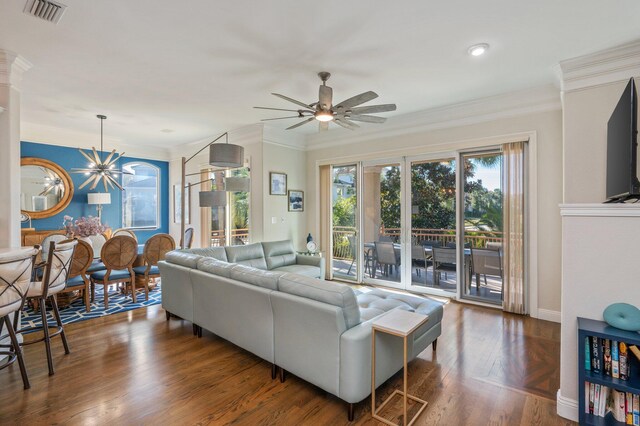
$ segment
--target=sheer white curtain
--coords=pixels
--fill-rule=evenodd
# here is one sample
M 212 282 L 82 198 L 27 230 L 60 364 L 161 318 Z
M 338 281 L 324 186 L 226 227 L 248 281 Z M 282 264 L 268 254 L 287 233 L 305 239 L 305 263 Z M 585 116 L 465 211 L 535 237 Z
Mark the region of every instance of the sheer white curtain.
M 524 241 L 525 219 L 525 196 L 524 192 L 525 166 L 524 160 L 525 142 L 516 142 L 503 145 L 503 220 L 504 233 L 503 298 L 503 310 L 509 312 L 520 314 L 526 314 L 524 274 L 525 270 Z

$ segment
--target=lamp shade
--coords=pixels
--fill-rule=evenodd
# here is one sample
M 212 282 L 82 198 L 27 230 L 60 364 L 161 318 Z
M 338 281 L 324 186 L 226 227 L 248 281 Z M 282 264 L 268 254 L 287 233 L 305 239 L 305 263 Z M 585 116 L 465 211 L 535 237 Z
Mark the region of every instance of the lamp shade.
M 88 204 L 92 205 L 96 205 L 111 204 L 111 200 L 110 193 L 89 193 L 87 194 L 88 198 Z
M 245 177 L 226 177 L 225 180 L 225 191 L 230 192 L 250 192 L 250 179 Z
M 199 191 L 199 207 L 220 207 L 226 205 L 226 191 Z
M 244 162 L 244 147 L 237 145 L 225 143 L 221 143 L 215 144 L 215 143 L 210 146 L 209 164 L 216 167 L 233 168 L 243 167 Z

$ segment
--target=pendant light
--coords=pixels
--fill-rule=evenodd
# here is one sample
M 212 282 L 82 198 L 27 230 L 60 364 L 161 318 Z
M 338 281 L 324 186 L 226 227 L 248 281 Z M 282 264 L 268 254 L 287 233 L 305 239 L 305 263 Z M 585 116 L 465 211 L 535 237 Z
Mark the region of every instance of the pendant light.
M 107 117 L 104 115 L 97 115 L 97 118 L 100 119 L 100 151 L 98 152 L 95 147 L 92 147 L 92 156 L 88 155 L 80 148 L 79 151 L 89 162 L 88 168 L 73 168 L 71 173 L 80 173 L 84 174 L 88 177 L 84 183 L 79 186 L 79 190 L 91 183 L 90 190 L 95 189 L 102 180 L 105 191 L 109 191 L 109 188 L 117 187 L 121 190 L 124 189 L 116 179 L 117 175 L 126 174 L 133 174 L 133 173 L 116 169 L 116 161 L 124 156 L 124 153 L 117 154 L 115 148 L 103 161 L 103 122 Z

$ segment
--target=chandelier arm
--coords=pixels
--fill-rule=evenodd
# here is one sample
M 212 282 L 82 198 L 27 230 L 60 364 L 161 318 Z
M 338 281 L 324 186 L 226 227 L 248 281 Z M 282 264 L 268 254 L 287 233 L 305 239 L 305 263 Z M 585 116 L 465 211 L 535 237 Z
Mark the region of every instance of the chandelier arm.
M 187 163 L 196 156 L 211 145 L 213 144 L 223 137 L 223 136 L 226 137 L 226 142 L 228 145 L 228 132 L 226 132 L 219 136 L 211 142 L 206 145 L 186 160 L 185 163 Z
M 106 164 L 108 164 L 116 152 L 116 151 L 114 148 L 109 155 L 107 157 L 104 162 Z
M 95 159 L 93 159 L 81 149 L 79 149 L 80 153 L 88 160 L 92 163 L 96 162 L 95 161 Z
M 94 159 L 95 164 L 101 164 L 101 160 L 95 147 L 92 147 L 92 150 L 94 155 L 95 161 Z
M 104 179 L 102 179 L 104 188 L 106 192 L 109 192 L 109 189 L 107 185 L 107 181 Z

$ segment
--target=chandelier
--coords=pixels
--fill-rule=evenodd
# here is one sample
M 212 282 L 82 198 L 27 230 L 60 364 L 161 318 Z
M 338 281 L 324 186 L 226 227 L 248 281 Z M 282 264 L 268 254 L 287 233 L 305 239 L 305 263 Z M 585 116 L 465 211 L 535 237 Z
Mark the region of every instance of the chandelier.
M 123 171 L 116 168 L 116 161 L 121 158 L 124 154 L 116 154 L 116 149 L 112 150 L 104 160 L 102 159 L 103 151 L 103 122 L 107 117 L 104 115 L 96 115 L 100 120 L 100 151 L 98 152 L 95 147 L 92 147 L 92 156 L 87 154 L 80 148 L 79 151 L 89 162 L 88 168 L 73 168 L 71 173 L 81 173 L 89 177 L 79 186 L 79 190 L 90 184 L 89 190 L 94 190 L 102 180 L 105 191 L 109 191 L 109 188 L 116 187 L 123 191 L 123 188 L 115 177 L 122 174 L 132 174 L 131 172 Z

